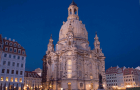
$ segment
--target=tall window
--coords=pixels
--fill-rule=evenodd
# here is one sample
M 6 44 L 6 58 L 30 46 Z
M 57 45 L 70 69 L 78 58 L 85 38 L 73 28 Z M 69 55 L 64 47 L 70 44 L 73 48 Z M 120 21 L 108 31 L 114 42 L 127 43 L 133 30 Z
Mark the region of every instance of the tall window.
M 18 59 L 20 59 L 20 56 L 18 56 Z
M 10 81 L 13 82 L 13 77 L 11 77 Z
M 68 74 L 67 72 L 67 78 L 71 78 L 72 76 L 72 62 L 73 61 L 69 60 L 67 62 L 67 70 Z
M 22 60 L 24 60 L 24 57 L 22 57 Z
M 19 67 L 19 63 L 17 63 L 17 67 Z
M 9 55 L 9 58 L 11 58 L 11 55 Z
M 3 61 L 3 65 L 6 65 L 6 61 Z
M 20 78 L 19 82 L 22 82 L 22 78 Z
M 22 51 L 23 56 L 25 53 L 25 51 Z
M 14 74 L 14 70 L 12 70 L 11 74 Z
M 14 63 L 13 61 L 12 66 L 15 66 L 15 62 Z
M 7 74 L 9 74 L 9 69 L 7 69 Z
M 5 71 L 5 69 L 2 69 L 2 73 L 6 72 Z
M 20 71 L 20 75 L 22 75 L 22 73 L 24 72 Z
M 3 81 L 3 76 L 1 76 L 1 81 Z
M 16 70 L 16 74 L 18 75 L 18 70 Z
M 14 51 L 13 50 L 13 49 L 14 48 L 10 47 L 10 52 Z
M 6 81 L 8 81 L 8 77 L 6 77 Z
M 14 54 L 13 58 L 15 59 L 16 57 Z
M 17 46 L 15 42 L 14 47 L 16 47 Z
M 8 42 L 5 42 L 5 45 L 8 45 Z
M 21 64 L 21 67 L 23 67 L 23 64 Z
M 7 57 L 7 54 L 4 54 L 4 57 Z
M 20 48 L 18 51 L 19 55 L 21 52 Z
M 5 51 L 8 51 L 8 47 L 7 48 L 6 46 Z
M 10 41 L 9 45 L 12 46 L 12 43 Z
M 10 61 L 8 61 L 8 66 L 10 66 Z
M 18 82 L 17 78 L 15 78 L 15 82 Z
M 18 52 L 17 51 L 17 50 L 18 49 L 14 48 L 14 53 Z

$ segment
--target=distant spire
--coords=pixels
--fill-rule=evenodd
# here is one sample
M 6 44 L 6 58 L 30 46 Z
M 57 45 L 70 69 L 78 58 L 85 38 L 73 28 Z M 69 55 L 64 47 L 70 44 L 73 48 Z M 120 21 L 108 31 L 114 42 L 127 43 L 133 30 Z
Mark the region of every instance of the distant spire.
M 95 38 L 93 39 L 98 40 L 97 31 L 95 33 Z
M 50 39 L 52 39 L 52 35 L 51 33 Z
M 77 6 L 77 4 L 73 1 L 75 0 L 72 0 L 72 4 L 71 2 L 70 6 L 73 5 Z

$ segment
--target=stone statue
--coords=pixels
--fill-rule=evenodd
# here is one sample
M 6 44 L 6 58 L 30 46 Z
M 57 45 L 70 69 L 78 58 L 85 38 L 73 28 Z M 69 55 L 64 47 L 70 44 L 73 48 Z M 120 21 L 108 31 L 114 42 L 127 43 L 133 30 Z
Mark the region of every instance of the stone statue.
M 102 83 L 102 76 L 103 75 L 99 74 L 99 85 L 98 89 L 104 89 Z

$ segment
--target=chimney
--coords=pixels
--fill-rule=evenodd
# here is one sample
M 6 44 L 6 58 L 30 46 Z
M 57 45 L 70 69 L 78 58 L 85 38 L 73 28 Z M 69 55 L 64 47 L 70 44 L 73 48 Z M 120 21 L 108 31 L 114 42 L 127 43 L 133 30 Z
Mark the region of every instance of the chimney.
M 5 37 L 5 40 L 7 40 L 7 37 Z
M 11 41 L 11 38 L 9 38 L 9 41 Z
M 13 39 L 13 42 L 15 42 L 15 39 Z

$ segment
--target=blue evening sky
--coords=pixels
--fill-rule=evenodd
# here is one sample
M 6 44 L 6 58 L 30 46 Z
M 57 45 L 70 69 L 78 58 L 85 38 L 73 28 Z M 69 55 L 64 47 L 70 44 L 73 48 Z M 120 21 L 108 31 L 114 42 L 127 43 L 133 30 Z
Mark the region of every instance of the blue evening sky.
M 140 11 L 140 7 L 139 0 L 75 0 L 75 2 L 79 8 L 79 16 L 82 21 L 85 25 L 87 30 L 91 49 L 94 49 L 93 43 L 96 30 L 98 35 L 101 43 L 101 47 L 106 57 L 105 62 L 106 69 L 110 67 L 119 65 L 120 67 L 124 66 L 129 67 L 134 67 L 140 66 Z M 42 68 L 42 58 L 45 54 L 51 33 L 54 40 L 54 44 L 56 44 L 58 40 L 59 36 L 59 31 L 61 27 L 63 21 L 67 20 L 69 4 L 73 1 L 71 0 L 0 0 L 0 33 L 4 37 L 10 38 L 14 39 L 20 43 L 26 50 L 27 57 L 26 62 L 26 70 L 32 71 L 37 68 Z

